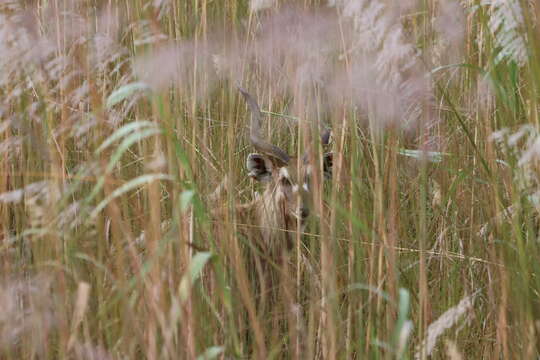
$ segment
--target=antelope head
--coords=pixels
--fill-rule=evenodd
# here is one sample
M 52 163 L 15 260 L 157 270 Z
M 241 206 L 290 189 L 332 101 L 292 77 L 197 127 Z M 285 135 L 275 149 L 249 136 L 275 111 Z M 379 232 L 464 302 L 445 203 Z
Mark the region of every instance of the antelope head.
M 261 113 L 258 105 L 254 98 L 243 89 L 239 89 L 247 103 L 251 113 L 250 128 L 250 141 L 257 152 L 248 155 L 246 164 L 249 176 L 255 180 L 261 182 L 265 185 L 265 190 L 258 202 L 259 209 L 258 214 L 263 230 L 264 238 L 268 240 L 277 230 L 303 230 L 307 219 L 310 214 L 309 202 L 310 194 L 310 179 L 313 173 L 313 167 L 310 163 L 310 158 L 307 153 L 300 158 L 290 156 L 282 149 L 264 140 L 261 134 Z M 332 153 L 325 153 L 323 157 L 323 166 L 324 178 L 331 178 L 332 164 Z M 327 145 L 330 137 L 330 131 L 326 130 L 321 137 L 323 145 Z

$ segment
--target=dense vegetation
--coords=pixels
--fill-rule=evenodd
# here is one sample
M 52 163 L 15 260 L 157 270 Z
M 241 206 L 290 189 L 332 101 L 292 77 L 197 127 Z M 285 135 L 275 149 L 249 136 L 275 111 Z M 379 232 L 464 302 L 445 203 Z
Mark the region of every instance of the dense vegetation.
M 178 359 L 182 358 L 409 359 L 417 358 L 528 359 L 540 357 L 539 164 L 539 113 L 540 67 L 536 2 L 521 0 L 481 0 L 389 1 L 381 0 L 215 1 L 207 0 L 23 1 L 0 1 L 0 359 Z M 255 96 L 265 113 L 265 136 L 295 155 L 308 150 L 317 158 L 326 150 L 315 140 L 322 128 L 332 127 L 333 179 L 314 187 L 310 220 L 304 235 L 295 234 L 295 246 L 287 252 L 287 261 L 265 259 L 273 265 L 262 270 L 252 261 L 257 249 L 236 217 L 235 207 L 253 199 L 262 187 L 248 179 L 244 161 L 252 150 L 248 137 L 249 112 L 237 89 L 239 84 Z

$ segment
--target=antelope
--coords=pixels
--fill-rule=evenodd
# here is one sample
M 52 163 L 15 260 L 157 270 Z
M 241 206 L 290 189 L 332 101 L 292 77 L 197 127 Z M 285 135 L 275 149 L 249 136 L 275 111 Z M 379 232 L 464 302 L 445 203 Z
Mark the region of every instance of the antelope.
M 295 231 L 304 231 L 310 212 L 309 202 L 310 193 L 310 179 L 313 173 L 313 167 L 307 152 L 301 158 L 291 157 L 287 152 L 264 139 L 261 133 L 261 112 L 258 104 L 252 96 L 243 89 L 238 88 L 245 100 L 251 113 L 249 139 L 257 153 L 251 153 L 247 156 L 246 165 L 249 177 L 264 184 L 264 192 L 248 204 L 240 205 L 237 209 L 238 216 L 259 231 L 263 246 L 272 253 L 284 246 L 291 247 L 292 243 L 290 236 Z M 332 152 L 323 154 L 323 170 L 324 178 L 331 178 L 332 166 Z M 330 131 L 326 129 L 321 136 L 322 145 L 328 145 L 330 137 Z
M 240 296 L 249 316 L 258 350 L 258 357 L 266 358 L 265 341 L 260 321 L 271 321 L 271 333 L 279 337 L 279 329 L 290 320 L 290 309 L 282 308 L 283 303 L 278 300 L 283 297 L 290 297 L 294 292 L 292 288 L 294 284 L 290 275 L 294 274 L 295 263 L 291 262 L 288 250 L 292 249 L 294 236 L 303 232 L 310 214 L 310 206 L 311 177 L 315 175 L 310 153 L 306 153 L 299 157 L 292 157 L 287 152 L 264 139 L 261 130 L 261 121 L 262 115 L 257 102 L 248 92 L 239 88 L 251 114 L 249 126 L 249 140 L 256 152 L 248 154 L 246 160 L 247 175 L 255 181 L 260 182 L 264 188 L 263 192 L 248 203 L 237 206 L 234 210 L 235 222 L 242 225 L 236 228 L 257 251 L 253 252 L 247 249 L 246 258 L 242 255 L 235 235 L 230 243 L 218 242 L 231 260 L 234 275 L 237 280 Z M 332 153 L 324 153 L 322 166 L 325 179 L 331 177 L 332 165 Z M 216 200 L 227 181 L 226 177 L 216 191 L 211 195 L 211 199 Z M 325 130 L 321 136 L 323 145 L 329 144 L 330 132 Z M 271 307 L 274 315 L 269 319 L 258 318 L 268 314 L 267 305 Z M 255 297 L 250 295 L 250 283 L 258 290 Z M 222 208 L 213 213 L 214 218 L 220 219 Z M 310 263 L 306 261 L 306 269 L 311 269 Z M 289 323 L 290 329 L 295 329 L 295 324 Z M 272 343 L 279 343 L 278 339 L 272 339 Z M 300 252 L 298 259 L 304 259 Z M 276 315 L 281 311 L 282 317 Z

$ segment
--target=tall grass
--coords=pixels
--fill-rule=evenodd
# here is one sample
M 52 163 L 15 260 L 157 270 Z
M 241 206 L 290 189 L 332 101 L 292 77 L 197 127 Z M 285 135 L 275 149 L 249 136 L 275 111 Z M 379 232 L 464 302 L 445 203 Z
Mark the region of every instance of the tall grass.
M 502 1 L 254 1 L 9 1 L 0 2 L 0 310 L 0 357 L 4 359 L 114 359 L 118 358 L 179 359 L 281 358 L 314 359 L 537 358 L 540 354 L 540 270 L 538 238 L 539 184 L 538 170 L 540 70 L 538 66 L 537 4 L 520 0 Z M 255 95 L 266 113 L 265 132 L 269 139 L 297 155 L 308 149 L 319 159 L 323 150 L 315 140 L 322 125 L 332 127 L 333 180 L 314 184 L 311 217 L 305 234 L 297 234 L 284 262 L 259 253 L 253 223 L 243 223 L 234 208 L 252 200 L 262 188 L 248 180 L 244 164 L 249 151 L 248 112 L 236 88 L 239 84 Z

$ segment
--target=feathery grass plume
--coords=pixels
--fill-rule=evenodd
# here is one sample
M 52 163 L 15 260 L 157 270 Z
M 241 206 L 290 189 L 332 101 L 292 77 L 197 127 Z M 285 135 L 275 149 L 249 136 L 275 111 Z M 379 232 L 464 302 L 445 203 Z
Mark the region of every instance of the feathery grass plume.
M 26 185 L 24 188 L 18 189 L 0 194 L 0 202 L 7 203 L 17 203 L 24 199 L 23 197 L 28 199 L 35 196 L 39 197 L 46 194 L 47 182 L 45 181 L 41 181 Z
M 359 105 L 364 114 L 369 117 L 372 124 L 382 128 L 388 125 L 396 125 L 404 129 L 411 129 L 417 126 L 425 111 L 426 103 L 432 102 L 433 96 L 429 81 L 428 73 L 424 69 L 418 51 L 406 38 L 405 32 L 397 11 L 389 5 L 380 1 L 357 1 L 341 0 L 334 3 L 341 8 L 342 18 L 352 23 L 352 41 L 343 55 L 350 63 L 350 70 L 345 69 L 342 73 L 335 77 L 336 81 L 331 86 L 330 95 L 334 103 L 342 102 Z
M 429 325 L 426 336 L 419 346 L 415 356 L 417 360 L 431 355 L 440 336 L 448 329 L 455 325 L 463 315 L 472 309 L 473 307 L 474 300 L 478 292 L 467 296 L 466 296 L 455 306 L 446 311 L 436 320 Z
M 93 158 L 89 158 L 88 146 L 96 142 L 102 134 L 96 128 L 111 128 L 124 119 L 134 103 L 128 102 L 111 110 L 106 115 L 100 107 L 103 98 L 116 87 L 130 81 L 132 75 L 127 59 L 126 48 L 117 42 L 122 18 L 116 8 L 108 6 L 98 9 L 77 0 L 58 7 L 54 3 L 22 5 L 17 1 L 5 11 L 4 6 L 0 11 L 0 66 L 2 70 L 0 74 L 0 111 L 2 115 L 0 153 L 9 152 L 6 165 L 15 170 L 1 198 L 9 214 L 21 213 L 25 215 L 19 225 L 31 231 L 21 231 L 22 239 L 42 240 L 49 236 L 70 236 L 83 221 L 84 213 L 81 203 L 85 184 L 95 178 L 97 168 Z M 32 169 L 30 176 L 16 164 L 22 164 L 21 154 Z M 24 200 L 24 207 L 14 207 L 18 200 Z M 36 191 L 36 184 L 41 184 L 40 190 Z M 94 233 L 87 227 L 89 237 Z M 36 178 L 46 179 L 36 182 Z
M 93 67 L 102 74 L 105 71 L 113 70 L 112 75 L 121 76 L 120 70 L 122 66 L 127 60 L 128 50 L 118 42 L 118 36 L 124 21 L 119 10 L 110 6 L 108 6 L 96 13 L 96 20 L 91 31 L 90 49 L 89 53 L 90 57 L 90 61 Z
M 477 103 L 483 111 L 488 111 L 493 108 L 495 101 L 495 95 L 492 84 L 489 78 L 485 76 L 479 75 L 477 79 L 476 90 L 476 95 L 473 95 L 473 98 L 475 98 Z
M 463 358 L 462 354 L 460 352 L 455 342 L 454 342 L 450 340 L 446 340 L 445 342 L 447 355 L 450 360 L 462 360 Z
M 284 96 L 286 91 L 298 96 L 311 97 L 314 93 L 314 89 L 325 87 L 334 74 L 337 65 L 335 59 L 340 48 L 340 31 L 337 14 L 333 9 L 310 11 L 288 7 L 277 12 L 261 18 L 251 50 L 252 61 L 263 74 L 267 83 Z M 306 102 L 303 98 L 293 100 Z
M 524 27 L 523 11 L 529 9 L 522 9 L 521 4 L 526 2 L 521 2 L 518 0 L 483 0 L 481 4 L 489 6 L 491 12 L 488 24 L 491 31 L 494 37 L 498 53 L 494 59 L 495 63 L 509 60 L 513 61 L 522 67 L 527 61 L 528 56 L 527 49 L 527 39 Z
M 154 0 L 152 1 L 152 5 L 157 11 L 157 19 L 161 19 L 165 17 L 169 14 L 172 9 L 172 1 L 170 0 Z
M 50 232 L 67 233 L 79 226 L 86 220 L 85 216 L 84 207 L 81 201 L 73 199 L 62 206 L 57 205 L 70 190 L 67 186 L 59 186 L 52 181 L 38 181 L 40 182 L 31 183 L 22 188 L 6 192 L 0 193 L 0 203 L 12 208 L 19 203 L 23 205 L 25 217 L 25 226 L 33 231 L 29 232 L 34 236 L 41 234 L 44 235 Z M 58 206 L 57 210 L 59 214 L 51 214 L 51 206 Z M 29 235 L 25 236 L 21 234 L 21 240 L 26 240 Z
M 0 284 L 0 306 L 3 310 L 0 314 L 0 353 L 4 356 L 11 354 L 20 354 L 20 356 L 29 358 L 46 354 L 50 345 L 50 338 L 60 323 L 65 321 L 64 313 L 61 309 L 62 303 L 57 293 L 54 293 L 53 278 L 43 275 L 25 278 L 21 277 L 4 279 Z
M 414 358 L 416 345 L 433 346 L 432 356 L 457 358 L 508 357 L 533 358 L 538 355 L 536 325 L 538 270 L 538 141 L 537 69 L 525 58 L 537 53 L 537 44 L 525 36 L 539 27 L 529 1 L 431 1 L 403 0 L 197 1 L 147 0 L 143 1 L 0 0 L 0 273 L 0 359 L 115 358 L 254 358 L 258 355 L 279 358 Z M 293 115 L 300 130 L 281 131 L 282 120 L 268 118 L 266 136 L 298 153 L 311 145 L 307 121 L 332 122 L 335 175 L 311 205 L 323 213 L 310 219 L 306 233 L 297 233 L 286 261 L 268 264 L 251 234 L 261 232 L 257 219 L 245 219 L 234 210 L 261 187 L 249 184 L 245 163 L 248 121 L 247 110 L 231 86 L 238 83 L 248 89 L 266 109 Z M 481 306 L 469 317 L 455 310 L 434 323 L 425 336 L 434 312 L 461 302 L 465 289 L 474 289 L 483 284 Z M 444 140 L 444 155 L 402 148 L 408 139 L 393 135 L 404 129 L 429 132 L 436 123 L 433 151 Z M 400 288 L 409 288 L 412 296 L 406 315 L 376 295 L 386 291 L 392 298 Z M 405 159 L 433 158 L 416 177 L 404 165 Z M 523 68 L 516 65 L 514 46 L 513 41 L 527 47 Z M 499 20 L 504 8 L 511 14 L 520 3 L 522 19 Z M 458 64 L 429 72 L 431 64 L 449 64 L 459 54 Z M 348 291 L 352 284 L 367 284 L 373 291 Z M 53 268 L 62 272 L 43 277 L 32 273 Z M 490 133 L 504 126 L 508 128 L 492 136 L 498 145 L 489 142 Z M 223 219 L 211 216 L 218 209 Z
M 412 321 L 411 320 L 407 320 L 403 325 L 399 333 L 396 352 L 397 356 L 397 359 L 402 359 L 407 349 L 407 345 L 409 342 L 410 335 L 412 334 L 414 326 Z
M 383 127 L 389 124 L 411 129 L 420 117 L 422 103 L 431 102 L 433 97 L 426 72 L 423 68 L 416 48 L 406 40 L 405 33 L 396 9 L 378 1 L 343 1 L 332 2 L 340 11 L 330 9 L 311 11 L 306 11 L 295 8 L 285 8 L 261 18 L 252 46 L 253 62 L 265 77 L 267 83 L 279 94 L 295 93 L 294 101 L 309 103 L 310 97 L 317 96 L 316 102 L 333 111 L 346 104 L 358 106 L 363 114 L 371 114 L 375 123 Z
M 439 2 L 438 15 L 435 19 L 435 29 L 438 33 L 446 38 L 453 47 L 462 45 L 466 31 L 466 16 L 462 5 L 459 0 L 448 0 Z
M 294 7 L 285 7 L 276 12 L 263 13 L 257 16 L 252 39 L 247 40 L 234 35 L 233 29 L 223 28 L 209 32 L 205 38 L 180 40 L 176 42 L 167 42 L 154 49 L 148 55 L 136 57 L 135 69 L 139 78 L 156 89 L 161 89 L 174 86 L 186 94 L 196 90 L 196 99 L 204 100 L 213 90 L 220 80 L 228 80 L 234 83 L 240 82 L 250 73 L 257 74 L 259 83 L 269 87 L 274 94 L 284 96 L 291 94 L 299 95 L 292 100 L 304 102 L 306 98 L 313 99 L 317 89 L 324 89 L 335 72 L 335 58 L 340 46 L 340 30 L 336 12 L 332 10 L 324 10 L 310 11 Z M 231 36 L 223 37 L 224 32 Z
M 116 358 L 102 346 L 96 345 L 89 342 L 82 343 L 78 342 L 74 346 L 73 353 L 76 358 L 82 360 L 112 360 Z
M 72 2 L 69 8 L 59 9 L 52 5 L 38 9 L 31 6 L 25 9 L 19 8 L 9 14 L 0 14 L 4 19 L 0 24 L 0 49 L 3 55 L 0 64 L 3 70 L 0 76 L 0 84 L 11 89 L 2 100 L 4 107 L 15 104 L 27 96 L 34 96 L 36 101 L 29 103 L 26 109 L 31 120 L 40 121 L 40 112 L 43 108 L 62 116 L 63 121 L 57 123 L 52 132 L 56 137 L 67 131 L 80 140 L 89 141 L 83 135 L 96 125 L 93 114 L 85 113 L 90 103 L 89 84 L 84 70 L 94 72 L 100 76 L 94 76 L 95 86 L 101 89 L 107 89 L 111 82 L 105 79 L 114 79 L 120 84 L 128 81 L 130 73 L 122 71 L 127 66 L 121 59 L 126 57 L 125 49 L 116 42 L 120 19 L 115 9 L 106 8 L 97 14 L 95 22 L 91 23 L 79 13 L 78 2 Z M 47 98 L 37 96 L 36 89 L 47 89 Z M 34 141 L 34 146 L 40 143 Z M 37 23 L 42 24 L 38 29 Z
M 293 101 L 301 103 L 303 111 L 312 98 L 329 110 L 337 109 L 345 103 L 359 105 L 364 114 L 374 114 L 376 124 L 397 124 L 405 128 L 412 127 L 422 115 L 421 104 L 431 101 L 432 96 L 427 75 L 423 70 L 415 47 L 407 42 L 400 20 L 392 9 L 380 2 L 342 1 L 337 3 L 342 9 L 342 23 L 335 9 L 309 11 L 293 7 L 286 7 L 276 12 L 266 13 L 257 18 L 255 36 L 247 44 L 232 37 L 219 42 L 220 35 L 210 33 L 206 40 L 185 40 L 160 46 L 147 55 L 136 59 L 135 68 L 139 78 L 156 88 L 163 88 L 173 85 L 186 92 L 196 89 L 198 98 L 204 99 L 221 78 L 237 81 L 244 78 L 248 69 L 258 70 L 262 83 L 272 88 L 272 93 L 279 95 L 295 94 Z M 349 64 L 348 69 L 344 61 L 347 57 Z M 320 93 L 329 95 L 321 98 Z
M 46 228 L 50 225 L 51 220 L 49 211 L 51 206 L 59 200 L 60 196 L 60 192 L 53 182 L 49 181 L 40 181 L 29 184 L 22 188 L 6 192 L 0 194 L 0 203 L 12 205 L 22 202 L 23 203 L 26 216 L 26 226 L 33 228 L 35 231 L 46 232 Z
M 19 5 L 10 7 L 9 11 L 0 11 L 0 50 L 3 54 L 0 58 L 0 87 L 4 95 L 0 100 L 0 109 L 5 109 L 6 120 L 2 122 L 0 134 L 6 139 L 0 143 L 0 152 L 9 152 L 12 166 L 25 150 L 31 151 L 27 155 L 35 159 L 34 176 L 54 178 L 21 186 L 11 185 L 11 190 L 0 196 L 4 201 L 15 202 L 24 198 L 25 225 L 42 232 L 53 231 L 57 234 L 80 223 L 74 219 L 79 217 L 79 202 L 75 190 L 71 190 L 74 198 L 61 202 L 62 194 L 72 186 L 81 186 L 81 179 L 72 182 L 66 176 L 68 172 L 83 168 L 86 175 L 96 169 L 92 161 L 85 162 L 87 156 L 63 157 L 63 151 L 72 145 L 81 149 L 96 140 L 97 132 L 91 130 L 99 125 L 96 114 L 100 111 L 89 111 L 93 103 L 90 82 L 94 92 L 98 89 L 106 91 L 114 84 L 128 81 L 132 73 L 125 68 L 126 51 L 116 41 L 119 29 L 120 18 L 113 8 L 106 7 L 100 11 L 85 8 L 81 2 L 70 2 L 66 7 L 58 8 L 52 3 L 42 7 L 32 4 L 23 7 Z M 84 10 L 95 11 L 95 17 L 93 22 L 83 16 Z M 64 164 L 64 174 L 58 174 L 58 164 Z M 71 166 L 69 161 L 76 158 L 78 164 Z M 87 78 L 87 72 L 93 73 L 92 79 Z M 36 191 L 36 184 L 42 184 L 40 190 Z M 114 126 L 114 115 L 109 118 Z M 15 180 L 21 176 L 14 175 Z
M 516 166 L 511 167 L 514 183 L 521 192 L 528 195 L 535 205 L 540 211 L 540 178 L 537 171 L 538 161 L 540 158 L 540 133 L 534 125 L 526 124 L 519 127 L 516 131 L 512 132 L 509 128 L 504 128 L 493 133 L 490 137 L 508 157 L 517 160 Z
M 270 8 L 276 5 L 277 1 L 275 0 L 250 0 L 250 10 L 254 12 Z
M 342 66 L 336 60 L 341 48 L 341 42 L 348 31 L 347 28 L 340 28 L 336 11 L 332 9 L 318 9 L 314 10 L 290 6 L 281 7 L 278 11 L 262 13 L 256 17 L 253 36 L 247 43 L 243 40 L 228 41 L 225 47 L 221 49 L 215 63 L 221 75 L 229 76 L 231 80 L 240 80 L 246 77 L 247 71 L 257 73 L 259 83 L 268 87 L 272 93 L 282 96 L 293 94 L 299 97 L 291 101 L 309 102 L 305 99 L 313 100 L 317 89 L 323 91 L 336 71 L 336 67 Z M 325 99 L 319 98 L 315 101 L 326 103 Z
M 447 64 L 457 62 L 462 53 L 466 31 L 466 16 L 462 5 L 459 0 L 448 0 L 438 2 L 438 12 L 437 16 L 434 20 L 434 29 L 439 35 L 438 40 L 434 47 L 434 51 L 439 58 L 439 63 Z
M 90 292 L 90 285 L 85 282 L 80 282 L 78 286 L 75 304 L 73 315 L 71 321 L 71 333 L 68 341 L 67 346 L 68 351 L 72 349 L 77 340 L 78 329 L 82 322 L 87 311 L 88 307 L 88 303 Z
M 182 94 L 192 94 L 197 99 L 204 100 L 215 87 L 217 78 L 213 63 L 213 44 L 202 40 L 199 43 L 192 40 L 184 40 L 176 43 L 165 43 L 153 50 L 147 55 L 137 57 L 134 64 L 134 70 L 138 78 L 155 90 L 162 90 L 174 87 L 180 90 Z

